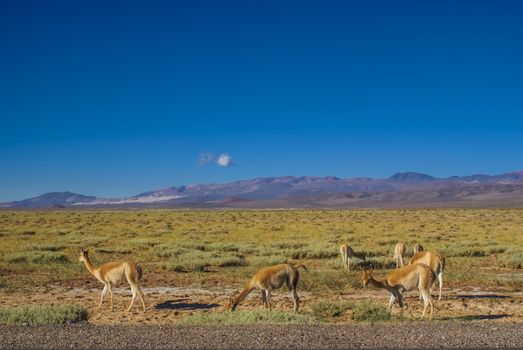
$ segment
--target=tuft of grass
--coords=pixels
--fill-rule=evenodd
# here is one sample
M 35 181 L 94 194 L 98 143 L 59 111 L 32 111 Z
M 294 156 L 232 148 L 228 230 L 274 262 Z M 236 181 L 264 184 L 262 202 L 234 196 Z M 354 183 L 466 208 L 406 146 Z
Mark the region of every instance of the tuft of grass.
M 511 248 L 506 251 L 501 255 L 497 256 L 496 262 L 498 266 L 511 268 L 515 269 L 519 269 L 523 268 L 523 250 Z
M 227 311 L 208 313 L 200 313 L 191 315 L 181 318 L 177 323 L 181 325 L 213 325 L 217 324 L 228 325 L 240 325 L 273 324 L 309 324 L 315 322 L 312 318 L 304 314 L 278 311 L 260 310 L 252 311 L 231 312 Z
M 339 252 L 333 244 L 325 243 L 318 243 L 298 248 L 285 251 L 285 255 L 292 259 L 330 259 L 339 255 Z
M 236 253 L 228 252 L 212 252 L 197 250 L 188 250 L 185 248 L 180 248 L 168 251 L 165 256 L 172 256 L 172 258 L 161 265 L 165 269 L 172 270 L 178 272 L 203 272 L 208 266 L 223 267 L 238 267 L 247 265 L 247 262 L 244 256 Z
M 311 306 L 311 310 L 313 317 L 319 320 L 326 320 L 330 318 L 342 316 L 341 315 L 351 308 L 351 304 L 348 302 L 340 302 L 336 303 L 324 300 L 314 302 Z
M 236 267 L 243 266 L 247 265 L 247 261 L 243 255 L 235 254 L 224 254 L 214 258 L 210 261 L 210 265 L 214 266 L 223 267 Z
M 64 324 L 74 322 L 84 321 L 88 319 L 88 313 L 85 307 L 75 304 L 68 304 L 64 305 L 37 305 L 13 307 L 4 307 L 0 308 L 0 324 L 15 325 L 21 324 L 42 325 Z
M 248 260 L 249 264 L 250 265 L 258 267 L 264 267 L 271 266 L 279 264 L 287 263 L 289 261 L 288 260 L 285 256 L 279 255 L 275 256 L 256 256 L 252 257 Z
M 44 264 L 49 263 L 65 263 L 70 262 L 68 258 L 65 254 L 51 251 L 27 251 L 24 252 L 9 254 L 5 257 L 5 261 L 12 263 L 40 263 Z
M 35 246 L 34 249 L 42 251 L 49 251 L 56 252 L 65 249 L 67 246 L 64 244 L 51 243 L 47 244 L 44 244 Z
M 98 253 L 110 254 L 114 253 L 123 254 L 130 254 L 132 251 L 130 249 L 124 248 L 114 248 L 100 247 L 102 248 L 97 248 L 94 250 Z
M 363 302 L 356 304 L 352 312 L 351 318 L 356 321 L 361 322 L 371 322 L 369 323 L 390 321 L 392 318 L 390 313 L 384 305 L 380 304 L 370 301 L 363 301 Z

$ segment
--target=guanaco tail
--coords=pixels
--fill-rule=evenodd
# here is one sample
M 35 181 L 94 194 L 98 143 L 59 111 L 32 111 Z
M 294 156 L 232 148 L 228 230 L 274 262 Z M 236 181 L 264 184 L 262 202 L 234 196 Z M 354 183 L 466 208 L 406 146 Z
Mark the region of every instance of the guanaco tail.
M 110 303 L 111 311 L 113 311 L 113 300 L 112 285 L 116 285 L 125 278 L 131 287 L 132 296 L 131 303 L 127 310 L 130 311 L 134 303 L 137 293 L 139 296 L 143 307 L 143 311 L 146 311 L 144 296 L 139 284 L 142 277 L 142 270 L 141 266 L 131 261 L 125 262 L 109 262 L 95 269 L 89 258 L 87 250 L 82 249 L 80 255 L 79 260 L 83 262 L 90 273 L 98 280 L 104 284 L 104 286 L 98 308 L 101 308 L 103 300 L 108 291 L 110 295 Z
M 262 300 L 263 305 L 271 310 L 272 310 L 272 302 L 271 295 L 273 289 L 278 289 L 285 285 L 291 293 L 294 304 L 294 311 L 297 312 L 299 307 L 300 301 L 296 291 L 299 278 L 299 273 L 298 268 L 302 267 L 307 270 L 306 266 L 302 264 L 295 265 L 291 264 L 279 264 L 273 266 L 267 267 L 260 270 L 253 276 L 236 298 L 231 297 L 227 309 L 234 311 L 242 300 L 251 292 L 255 289 L 261 290 Z
M 427 309 L 430 305 L 430 319 L 432 319 L 433 309 L 433 302 L 430 294 L 429 289 L 433 282 L 435 277 L 433 272 L 427 265 L 417 264 L 409 265 L 392 271 L 387 274 L 384 280 L 378 281 L 372 277 L 373 270 L 368 271 L 364 270 L 362 273 L 363 286 L 366 287 L 370 284 L 377 288 L 385 289 L 390 293 L 389 310 L 390 312 L 395 301 L 398 301 L 401 310 L 399 315 L 403 316 L 403 311 L 404 301 L 402 292 L 418 288 L 422 297 L 424 305 L 422 315 L 424 317 Z
M 365 254 L 356 252 L 350 246 L 346 244 L 342 244 L 340 247 L 340 253 L 342 260 L 344 268 L 349 272 L 350 270 L 350 258 L 355 257 L 365 261 Z
M 438 300 L 441 300 L 442 295 L 443 279 L 443 273 L 445 269 L 445 258 L 440 253 L 433 251 L 422 251 L 415 254 L 410 260 L 409 265 L 418 263 L 422 263 L 428 266 L 433 272 L 437 277 L 439 288 L 439 295 Z

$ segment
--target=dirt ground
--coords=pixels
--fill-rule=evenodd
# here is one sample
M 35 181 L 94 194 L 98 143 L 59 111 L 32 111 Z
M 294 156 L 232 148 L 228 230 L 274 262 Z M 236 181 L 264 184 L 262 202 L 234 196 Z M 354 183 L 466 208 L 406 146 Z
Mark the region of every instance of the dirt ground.
M 122 283 L 114 289 L 114 312 L 109 310 L 109 296 L 107 295 L 101 309 L 97 309 L 103 285 L 91 278 L 73 280 L 67 285 L 51 285 L 44 287 L 37 287 L 3 295 L 0 299 L 0 306 L 10 306 L 51 303 L 75 303 L 83 305 L 88 308 L 90 315 L 89 323 L 95 325 L 120 325 L 137 324 L 152 325 L 175 324 L 182 316 L 205 312 L 216 312 L 224 309 L 230 297 L 238 291 L 238 286 L 205 285 L 200 288 L 184 288 L 178 280 L 171 280 L 172 274 L 165 273 L 165 275 L 157 274 L 154 280 L 150 278 L 143 283 L 147 312 L 143 313 L 138 297 L 131 312 L 126 311 L 131 299 L 130 288 Z M 484 290 L 477 286 L 471 286 L 458 289 L 443 288 L 443 299 L 437 302 L 437 293 L 433 292 L 435 309 L 434 320 L 465 320 L 469 321 L 484 320 L 492 323 L 523 322 L 523 293 L 499 290 Z M 317 295 L 298 290 L 301 301 L 301 309 L 306 311 L 315 300 L 325 299 L 332 301 L 361 301 L 365 299 L 372 299 L 386 305 L 389 299 L 387 292 L 370 287 L 366 289 L 353 290 L 340 294 Z M 418 291 L 412 291 L 405 294 L 407 307 L 403 316 L 416 319 L 421 315 L 422 303 L 418 298 Z M 285 289 L 273 291 L 273 301 L 277 310 L 292 311 L 292 299 Z M 253 291 L 239 306 L 238 311 L 262 309 L 260 292 Z M 331 320 L 336 323 L 353 323 L 347 314 Z M 393 314 L 399 314 L 397 303 L 393 309 Z

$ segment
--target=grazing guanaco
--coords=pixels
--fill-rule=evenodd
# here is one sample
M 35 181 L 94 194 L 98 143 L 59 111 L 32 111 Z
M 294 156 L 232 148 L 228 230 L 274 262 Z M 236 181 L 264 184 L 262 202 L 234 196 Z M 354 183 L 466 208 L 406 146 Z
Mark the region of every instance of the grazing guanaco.
M 272 310 L 272 304 L 271 293 L 273 289 L 279 289 L 285 284 L 291 293 L 291 296 L 294 302 L 294 311 L 297 312 L 299 307 L 300 301 L 296 291 L 299 278 L 299 273 L 298 268 L 301 267 L 307 270 L 306 266 L 301 264 L 297 265 L 289 264 L 280 264 L 268 267 L 267 267 L 260 270 L 253 276 L 236 298 L 231 297 L 227 309 L 232 311 L 236 310 L 238 305 L 249 293 L 255 289 L 261 290 L 262 298 L 262 304 Z
M 396 264 L 396 268 L 403 267 L 404 265 L 404 258 L 406 251 L 406 247 L 404 243 L 400 242 L 395 245 L 394 252 L 393 260 L 395 260 Z
M 428 266 L 434 273 L 437 277 L 439 288 L 439 294 L 438 301 L 441 300 L 442 293 L 443 279 L 443 273 L 445 269 L 445 259 L 442 255 L 437 252 L 433 251 L 422 251 L 415 254 L 410 260 L 409 265 L 418 263 L 422 263 Z
M 401 308 L 400 315 L 403 316 L 403 304 L 404 306 L 403 295 L 404 291 L 406 291 L 418 288 L 422 297 L 424 305 L 422 316 L 423 318 L 429 305 L 430 307 L 430 319 L 432 319 L 433 309 L 433 304 L 429 289 L 435 278 L 434 274 L 429 267 L 423 264 L 413 264 L 392 271 L 387 274 L 384 280 L 378 281 L 372 277 L 373 270 L 368 271 L 364 270 L 362 274 L 363 286 L 366 287 L 369 283 L 377 288 L 386 289 L 391 295 L 389 303 L 389 311 L 391 311 L 393 304 L 397 300 Z
M 413 254 L 415 254 L 421 251 L 424 251 L 424 247 L 421 244 L 417 243 L 416 243 L 413 248 Z
M 144 296 L 139 284 L 142 276 L 142 268 L 137 264 L 131 261 L 125 262 L 109 262 L 95 269 L 88 256 L 88 250 L 82 249 L 79 258 L 79 260 L 83 262 L 90 273 L 97 279 L 104 284 L 104 286 L 98 308 L 101 308 L 103 300 L 108 291 L 110 295 L 110 303 L 111 311 L 113 311 L 113 300 L 112 285 L 116 285 L 125 278 L 131 287 L 132 297 L 131 303 L 127 310 L 130 311 L 134 303 L 137 293 L 140 297 L 144 313 L 146 310 Z
M 365 254 L 356 252 L 348 245 L 343 243 L 340 247 L 340 252 L 343 263 L 344 268 L 349 272 L 350 270 L 350 258 L 355 257 L 365 261 Z

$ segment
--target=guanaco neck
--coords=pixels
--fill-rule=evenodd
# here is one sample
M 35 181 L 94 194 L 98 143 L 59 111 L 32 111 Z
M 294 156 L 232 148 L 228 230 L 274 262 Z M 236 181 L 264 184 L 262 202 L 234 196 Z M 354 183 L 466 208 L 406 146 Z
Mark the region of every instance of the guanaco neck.
M 370 284 L 375 287 L 378 288 L 390 290 L 391 289 L 389 285 L 385 282 L 387 281 L 379 281 L 375 279 L 371 276 L 370 275 L 369 282 Z
M 236 307 L 254 288 L 249 284 L 245 286 L 245 287 L 239 295 L 235 298 L 233 302 L 233 306 Z
M 96 277 L 95 270 L 95 269 L 88 256 L 86 258 L 85 256 L 83 261 L 86 267 L 91 274 Z

